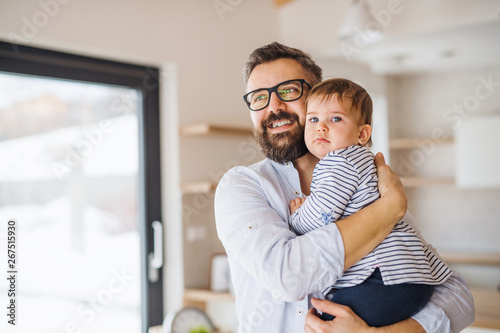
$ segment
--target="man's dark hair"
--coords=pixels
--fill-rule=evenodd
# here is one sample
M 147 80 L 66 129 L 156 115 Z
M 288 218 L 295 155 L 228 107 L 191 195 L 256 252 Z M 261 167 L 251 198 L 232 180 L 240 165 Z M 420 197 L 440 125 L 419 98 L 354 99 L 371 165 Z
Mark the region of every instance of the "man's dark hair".
M 266 45 L 255 50 L 250 54 L 243 72 L 245 84 L 246 84 L 251 73 L 255 68 L 256 66 L 284 58 L 288 59 L 292 59 L 298 62 L 302 66 L 308 77 L 308 83 L 312 86 L 322 81 L 322 69 L 313 61 L 309 55 L 300 50 L 286 46 L 276 42 Z

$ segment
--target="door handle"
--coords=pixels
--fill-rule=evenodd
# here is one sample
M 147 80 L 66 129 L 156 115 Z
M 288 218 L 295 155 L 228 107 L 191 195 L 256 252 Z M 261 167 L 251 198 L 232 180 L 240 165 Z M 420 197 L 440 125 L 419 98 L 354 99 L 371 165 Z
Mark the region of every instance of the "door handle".
M 149 279 L 152 283 L 158 281 L 159 276 L 158 271 L 163 265 L 163 227 L 161 222 L 157 221 L 152 221 L 153 235 L 153 252 L 148 254 L 149 266 Z

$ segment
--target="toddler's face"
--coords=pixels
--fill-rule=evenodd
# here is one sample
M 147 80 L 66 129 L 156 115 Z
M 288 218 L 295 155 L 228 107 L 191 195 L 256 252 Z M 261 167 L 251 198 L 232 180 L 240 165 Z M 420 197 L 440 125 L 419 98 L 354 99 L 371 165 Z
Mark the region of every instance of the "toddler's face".
M 310 152 L 320 159 L 326 156 L 328 152 L 349 147 L 363 142 L 359 138 L 362 127 L 360 124 L 360 113 L 350 109 L 350 101 L 344 98 L 345 105 L 334 96 L 328 99 L 324 99 L 320 97 L 313 97 L 308 101 L 305 128 L 305 142 Z

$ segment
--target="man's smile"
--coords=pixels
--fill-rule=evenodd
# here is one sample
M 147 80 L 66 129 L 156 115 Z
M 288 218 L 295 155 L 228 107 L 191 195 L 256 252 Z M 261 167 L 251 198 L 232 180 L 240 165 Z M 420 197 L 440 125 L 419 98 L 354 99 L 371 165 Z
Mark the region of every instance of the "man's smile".
M 285 131 L 289 129 L 294 125 L 295 121 L 290 119 L 286 119 L 284 120 L 280 120 L 272 122 L 267 126 L 271 131 L 271 132 L 275 133 Z

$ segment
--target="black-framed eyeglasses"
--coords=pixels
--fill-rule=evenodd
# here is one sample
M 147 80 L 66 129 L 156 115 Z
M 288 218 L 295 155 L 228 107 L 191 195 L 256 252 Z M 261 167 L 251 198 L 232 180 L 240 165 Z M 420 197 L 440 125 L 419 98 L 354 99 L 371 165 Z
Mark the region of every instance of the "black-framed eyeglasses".
M 270 88 L 262 88 L 254 90 L 244 95 L 243 98 L 249 108 L 253 111 L 257 111 L 261 110 L 265 108 L 269 105 L 271 92 L 275 92 L 276 96 L 282 101 L 289 102 L 297 100 L 301 98 L 303 94 L 303 87 L 305 83 L 309 88 L 311 88 L 310 84 L 306 81 L 302 79 L 295 79 L 282 82 L 275 86 Z

